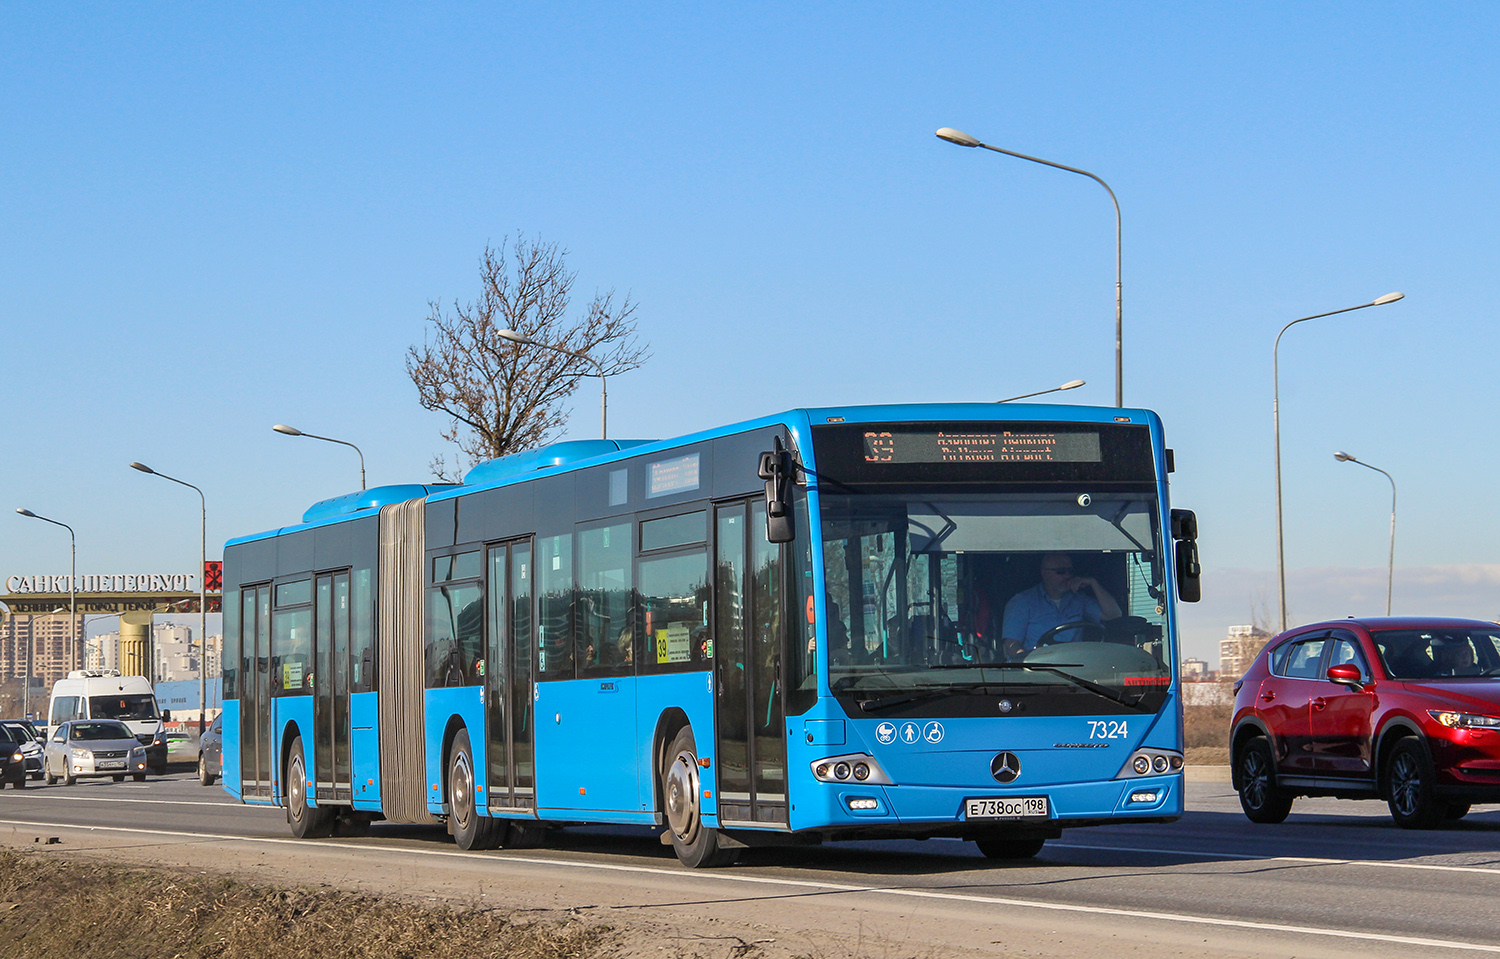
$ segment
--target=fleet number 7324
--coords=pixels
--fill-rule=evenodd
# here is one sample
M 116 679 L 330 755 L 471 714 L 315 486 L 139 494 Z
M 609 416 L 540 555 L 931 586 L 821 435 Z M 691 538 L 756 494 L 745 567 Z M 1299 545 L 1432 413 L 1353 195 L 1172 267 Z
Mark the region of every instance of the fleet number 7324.
M 1090 739 L 1113 739 L 1128 738 L 1127 721 L 1088 721 Z

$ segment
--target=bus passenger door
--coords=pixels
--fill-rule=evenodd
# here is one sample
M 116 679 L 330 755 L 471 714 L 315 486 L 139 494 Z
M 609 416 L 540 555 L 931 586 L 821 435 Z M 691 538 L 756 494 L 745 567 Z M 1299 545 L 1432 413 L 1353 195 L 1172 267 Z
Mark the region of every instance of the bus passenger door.
M 271 589 L 269 585 L 243 588 L 241 594 L 242 635 L 240 747 L 241 753 L 241 788 L 243 797 L 268 799 L 271 795 L 272 768 L 270 718 L 270 611 Z
M 722 826 L 787 824 L 786 756 L 780 671 L 785 559 L 782 546 L 765 541 L 765 503 L 758 501 L 720 506 L 715 513 L 715 568 L 716 723 L 719 789 L 719 818 Z
M 350 606 L 349 572 L 318 575 L 315 589 L 314 666 L 314 755 L 316 798 L 320 803 L 347 802 L 351 800 L 349 749 L 349 628 Z
M 484 683 L 486 763 L 486 802 L 490 811 L 534 811 L 533 715 L 534 675 L 532 669 L 533 637 L 531 547 L 529 539 L 491 547 L 488 554 L 487 621 Z

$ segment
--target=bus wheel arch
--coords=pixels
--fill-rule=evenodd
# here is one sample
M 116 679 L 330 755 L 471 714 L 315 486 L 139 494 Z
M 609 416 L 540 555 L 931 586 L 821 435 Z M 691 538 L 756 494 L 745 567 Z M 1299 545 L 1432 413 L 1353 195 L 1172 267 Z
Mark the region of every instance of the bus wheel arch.
M 659 780 L 667 830 L 663 841 L 671 844 L 680 861 L 691 869 L 730 865 L 738 858 L 739 846 L 724 843 L 717 829 L 702 823 L 702 811 L 700 764 L 693 731 L 689 724 L 678 729 L 659 769 Z
M 441 800 L 446 804 L 450 794 L 450 782 L 451 764 L 455 742 L 460 732 L 466 733 L 466 727 L 461 717 L 455 714 L 449 717 L 442 736 L 439 754 L 439 780 L 441 787 Z M 473 753 L 471 745 L 470 750 L 471 761 Z
M 334 809 L 316 806 L 308 802 L 305 756 L 300 735 L 288 736 L 284 762 L 283 793 L 288 823 L 295 838 L 321 838 L 331 834 L 334 821 Z
M 449 808 L 448 829 L 461 849 L 473 851 L 496 848 L 504 837 L 507 823 L 488 816 L 477 798 L 474 754 L 467 729 L 461 725 L 444 738 L 451 743 L 445 753 L 444 796 Z
M 684 728 L 690 728 L 690 722 L 685 711 L 678 707 L 670 707 L 662 712 L 658 719 L 652 747 L 652 778 L 657 813 L 665 820 L 666 806 L 661 787 L 660 771 L 664 769 L 668 751 L 678 734 Z

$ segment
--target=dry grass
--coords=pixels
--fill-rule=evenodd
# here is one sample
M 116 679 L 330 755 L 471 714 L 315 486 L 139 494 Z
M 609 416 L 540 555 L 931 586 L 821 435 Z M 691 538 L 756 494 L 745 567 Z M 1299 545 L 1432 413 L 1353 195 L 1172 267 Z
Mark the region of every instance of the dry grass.
M 1208 705 L 1192 705 L 1184 707 L 1184 740 L 1188 763 L 1195 765 L 1224 765 L 1229 763 L 1228 737 L 1233 706 L 1227 703 Z
M 183 876 L 166 871 L 131 868 L 0 850 L 0 957 L 81 956 L 127 959 L 296 959 L 331 956 L 378 959 L 426 959 L 430 957 L 506 957 L 510 959 L 588 959 L 605 954 L 614 936 L 609 928 L 575 921 L 518 921 L 497 911 L 426 908 L 346 892 L 278 889 L 219 878 Z

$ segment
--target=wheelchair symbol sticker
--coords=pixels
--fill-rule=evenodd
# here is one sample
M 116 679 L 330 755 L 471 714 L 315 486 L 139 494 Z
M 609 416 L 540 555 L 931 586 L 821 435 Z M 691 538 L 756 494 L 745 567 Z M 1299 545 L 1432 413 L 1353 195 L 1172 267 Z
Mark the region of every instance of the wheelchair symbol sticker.
M 927 743 L 932 744 L 940 743 L 944 737 L 944 728 L 941 723 L 935 721 L 927 723 L 922 734 Z
M 900 736 L 903 743 L 910 745 L 917 743 L 921 735 L 920 729 L 916 723 L 912 722 L 907 722 L 902 724 L 900 731 Z
M 896 728 L 891 722 L 882 722 L 877 726 L 876 733 L 878 742 L 882 744 L 890 744 L 895 740 L 896 734 Z

